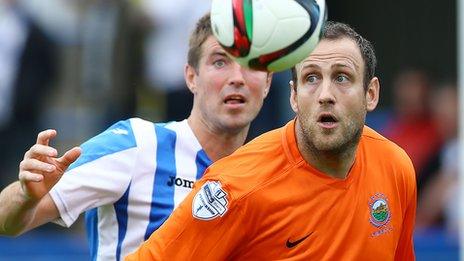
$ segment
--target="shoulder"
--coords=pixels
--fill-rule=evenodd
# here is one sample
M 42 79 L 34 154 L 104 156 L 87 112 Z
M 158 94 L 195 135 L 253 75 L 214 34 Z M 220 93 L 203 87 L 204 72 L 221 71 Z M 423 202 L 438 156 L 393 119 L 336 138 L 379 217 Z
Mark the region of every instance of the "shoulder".
M 180 135 L 188 136 L 185 133 L 191 132 L 190 128 L 187 123 L 186 120 L 178 122 L 174 121 L 165 123 L 156 123 L 139 118 L 129 118 L 131 119 L 122 120 L 115 123 L 104 131 L 82 144 L 83 148 L 88 147 L 112 145 L 110 146 L 116 150 L 126 149 L 139 146 L 147 143 L 148 140 L 152 139 L 159 143 L 168 142 L 174 139 Z
M 173 121 L 165 123 L 156 123 L 155 126 L 156 143 L 159 148 L 158 150 L 175 150 L 184 154 L 192 156 L 197 154 L 202 148 L 199 142 L 188 123 L 186 119 L 182 121 Z
M 140 136 L 144 136 L 148 133 L 153 133 L 154 125 L 153 123 L 139 118 L 129 118 L 131 119 L 122 120 L 115 123 L 102 132 L 92 138 L 88 140 L 82 144 L 83 149 L 90 149 L 98 147 L 111 147 L 111 150 L 122 150 L 137 146 L 137 143 L 140 142 Z
M 365 126 L 362 133 L 361 144 L 363 144 L 366 151 L 369 155 L 376 158 L 383 159 L 387 160 L 406 168 L 413 168 L 412 162 L 408 154 L 400 146 L 389 140 L 374 130 L 369 127 Z
M 266 133 L 256 138 L 240 148 L 229 156 L 219 160 L 209 167 L 204 175 L 205 179 L 215 180 L 219 180 L 233 198 L 237 199 L 254 192 L 266 184 L 279 176 L 290 165 L 282 145 L 282 132 L 285 128 L 281 128 Z
M 102 132 L 88 140 L 81 145 L 83 152 L 90 152 L 96 150 L 100 150 L 105 149 L 111 151 L 118 151 L 130 148 L 136 146 L 136 142 L 132 126 L 130 118 L 129 120 L 125 120 L 119 121 L 112 125 L 108 128 Z
M 366 165 L 369 170 L 378 175 L 385 175 L 384 177 L 388 180 L 396 182 L 397 187 L 401 187 L 411 191 L 415 190 L 416 178 L 414 167 L 409 155 L 400 146 L 389 140 L 370 128 L 366 126 L 363 132 L 360 144 L 362 147 Z
M 135 151 L 139 143 L 143 141 L 142 137 L 146 136 L 150 131 L 150 125 L 153 130 L 153 123 L 137 118 L 132 118 L 130 119 L 122 120 L 115 123 L 102 132 L 81 144 L 82 153 L 76 162 L 71 165 L 71 168 L 73 168 L 102 157 L 120 152 L 131 150 Z
M 192 132 L 187 122 L 187 120 L 182 120 L 184 121 L 174 121 L 163 123 L 156 123 L 154 124 L 155 134 L 160 137 L 160 141 L 167 138 L 171 139 L 175 139 L 181 136 L 188 136 L 190 135 L 188 134 Z
M 217 161 L 213 166 L 213 170 L 222 170 L 221 176 L 244 176 L 246 177 L 255 174 L 258 172 L 262 172 L 264 163 L 272 161 L 281 158 L 283 149 L 282 146 L 281 135 L 282 129 L 277 129 L 263 134 L 236 150 L 235 152 L 228 156 Z M 231 169 L 231 167 L 237 168 L 237 170 Z M 257 166 L 261 166 L 261 168 L 257 168 Z

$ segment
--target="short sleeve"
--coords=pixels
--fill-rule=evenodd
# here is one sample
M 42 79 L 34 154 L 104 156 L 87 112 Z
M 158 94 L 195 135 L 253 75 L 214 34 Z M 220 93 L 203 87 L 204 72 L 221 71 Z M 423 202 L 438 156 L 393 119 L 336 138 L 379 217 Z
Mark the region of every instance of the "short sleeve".
M 405 210 L 403 214 L 403 221 L 400 236 L 395 254 L 395 260 L 415 260 L 414 246 L 413 241 L 413 236 L 415 224 L 416 215 L 417 197 L 417 189 L 414 168 L 411 161 L 408 156 L 406 162 L 403 167 L 404 191 L 403 195 L 405 195 L 403 201 L 405 206 Z
M 68 170 L 50 192 L 52 198 L 60 213 L 60 219 L 56 223 L 67 226 L 72 225 L 81 213 L 87 210 L 104 205 L 115 202 L 123 195 L 130 183 L 132 174 L 137 157 L 137 146 L 131 126 L 130 120 L 118 122 L 105 131 L 89 140 L 81 145 L 82 153 L 78 160 L 71 165 Z

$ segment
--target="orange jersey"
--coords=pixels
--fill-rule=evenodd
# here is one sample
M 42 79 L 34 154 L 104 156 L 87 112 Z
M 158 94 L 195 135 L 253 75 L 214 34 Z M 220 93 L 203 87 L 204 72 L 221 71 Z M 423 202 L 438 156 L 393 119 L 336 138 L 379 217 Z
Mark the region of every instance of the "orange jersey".
M 293 120 L 282 128 L 266 133 L 241 148 L 231 155 L 218 161 L 207 170 L 205 176 L 196 184 L 194 189 L 167 221 L 134 253 L 128 256 L 126 260 L 316 260 L 415 260 L 412 239 L 416 205 L 416 186 L 414 169 L 410 159 L 403 150 L 368 127 L 364 128 L 356 154 L 355 161 L 346 179 L 336 179 L 318 171 L 303 159 L 297 147 Z

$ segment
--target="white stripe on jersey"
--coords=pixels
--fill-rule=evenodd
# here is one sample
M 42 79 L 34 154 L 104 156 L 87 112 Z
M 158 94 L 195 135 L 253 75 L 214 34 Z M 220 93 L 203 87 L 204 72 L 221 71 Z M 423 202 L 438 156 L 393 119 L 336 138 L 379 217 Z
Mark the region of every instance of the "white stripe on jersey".
M 116 252 L 118 240 L 118 224 L 116 218 L 116 214 L 113 205 L 104 205 L 98 208 L 98 227 L 99 231 L 101 231 L 98 235 L 98 247 L 97 260 L 116 260 Z
M 134 172 L 129 195 L 128 214 L 128 221 L 126 235 L 122 243 L 121 252 L 121 259 L 133 251 L 143 242 L 145 230 L 148 225 L 152 196 L 155 175 L 154 174 L 156 167 L 156 149 L 157 141 L 154 124 L 150 122 L 139 119 L 131 119 L 131 123 L 139 150 L 136 165 Z

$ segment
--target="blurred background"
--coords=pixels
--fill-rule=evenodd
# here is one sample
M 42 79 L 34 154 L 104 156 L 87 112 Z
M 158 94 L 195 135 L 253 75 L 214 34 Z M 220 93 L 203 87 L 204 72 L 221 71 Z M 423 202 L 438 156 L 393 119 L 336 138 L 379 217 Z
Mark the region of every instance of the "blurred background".
M 57 128 L 58 136 L 52 143 L 61 152 L 99 133 L 118 120 L 136 116 L 153 121 L 180 120 L 187 117 L 193 101 L 183 79 L 183 65 L 186 61 L 186 53 L 189 33 L 197 19 L 209 9 L 210 0 L 78 0 L 0 0 L 0 142 L 0 189 L 16 180 L 18 165 L 27 149 L 33 144 L 39 131 L 48 128 Z M 417 260 L 459 260 L 458 219 L 459 206 L 458 187 L 459 152 L 458 143 L 458 97 L 457 82 L 458 59 L 457 40 L 458 2 L 450 0 L 440 1 L 411 0 L 400 3 L 393 1 L 359 0 L 343 1 L 327 0 L 329 19 L 348 23 L 374 44 L 379 62 L 377 72 L 381 82 L 381 101 L 376 111 L 369 114 L 367 121 L 369 125 L 404 148 L 413 160 L 417 172 L 418 190 L 417 225 L 415 239 Z M 47 225 L 15 239 L 0 237 L 0 260 L 89 260 L 88 249 L 82 222 L 78 222 L 70 229 L 64 229 L 56 225 Z M 271 129 L 281 126 L 294 117 L 288 102 L 290 72 L 281 72 L 274 77 L 273 86 L 262 111 L 252 125 L 249 139 Z

